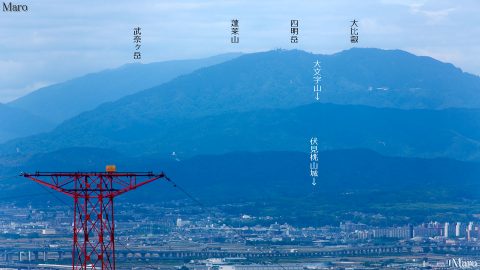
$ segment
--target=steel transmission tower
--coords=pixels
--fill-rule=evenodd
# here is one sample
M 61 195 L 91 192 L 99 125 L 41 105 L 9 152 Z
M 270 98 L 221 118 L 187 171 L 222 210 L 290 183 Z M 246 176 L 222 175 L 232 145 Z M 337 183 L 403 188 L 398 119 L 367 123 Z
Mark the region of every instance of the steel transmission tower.
M 155 174 L 151 172 L 116 172 L 114 166 L 107 166 L 107 172 L 50 172 L 22 173 L 21 175 L 61 193 L 65 194 L 73 198 L 74 204 L 72 261 L 72 269 L 76 270 L 97 269 L 115 270 L 115 235 L 114 208 L 113 199 L 117 196 L 161 178 L 167 178 L 164 173 Z

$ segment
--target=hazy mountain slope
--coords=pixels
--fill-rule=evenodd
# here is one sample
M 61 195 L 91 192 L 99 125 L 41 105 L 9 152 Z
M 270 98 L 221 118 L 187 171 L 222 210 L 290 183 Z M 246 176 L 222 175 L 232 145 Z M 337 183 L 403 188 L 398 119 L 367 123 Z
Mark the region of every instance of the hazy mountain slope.
M 128 118 L 123 120 L 106 118 L 102 123 L 96 122 L 102 118 L 92 119 L 95 123 L 72 120 L 60 126 L 50 133 L 12 141 L 0 147 L 3 160 L 21 159 L 37 153 L 47 152 L 75 146 L 110 148 L 127 155 L 141 156 L 148 154 L 161 154 L 165 156 L 175 151 L 180 157 L 189 157 L 201 154 L 215 154 L 236 151 L 273 151 L 277 150 L 298 151 L 308 151 L 310 138 L 314 136 L 318 137 L 320 149 L 368 148 L 386 155 L 414 157 L 448 157 L 465 160 L 480 160 L 480 110 L 474 109 L 420 110 L 407 110 L 380 108 L 354 105 L 312 104 L 289 109 L 267 109 L 248 112 L 234 112 L 189 119 L 160 119 L 140 117 L 134 121 Z M 21 149 L 18 154 L 15 149 Z
M 161 84 L 179 76 L 187 74 L 200 68 L 216 64 L 233 59 L 241 55 L 237 53 L 219 55 L 203 59 L 170 61 L 146 64 L 128 64 L 121 67 L 90 74 L 61 83 L 42 88 L 16 100 L 9 103 L 11 106 L 25 110 L 42 117 L 52 122 L 57 123 L 74 116 L 84 111 L 90 110 L 105 102 L 113 101 L 125 96 L 135 93 L 141 90 Z
M 41 132 L 45 132 L 51 130 L 54 126 L 53 124 L 37 116 L 31 114 L 27 112 L 20 109 L 13 108 L 9 106 L 4 104 L 0 104 L 0 143 L 4 142 L 11 139 L 21 137 L 27 136 Z
M 463 72 L 452 65 L 443 63 L 428 57 L 420 57 L 401 51 L 391 51 L 375 49 L 353 49 L 332 55 L 316 55 L 300 51 L 288 51 L 280 50 L 244 55 L 235 59 L 197 71 L 164 84 L 104 105 L 91 112 L 84 114 L 74 121 L 87 121 L 94 124 L 94 118 L 100 117 L 99 121 L 110 120 L 112 126 L 116 125 L 116 119 L 134 120 L 138 118 L 161 119 L 168 117 L 195 117 L 233 111 L 245 111 L 262 108 L 289 108 L 316 102 L 313 91 L 313 62 L 319 59 L 322 63 L 322 85 L 324 90 L 321 95 L 321 102 L 330 102 L 344 104 L 361 104 L 379 107 L 406 108 L 425 108 L 434 109 L 452 107 L 480 107 L 480 78 Z
M 328 91 L 324 92 L 326 100 L 337 103 L 360 104 L 383 107 L 404 108 L 425 108 L 436 109 L 452 107 L 480 108 L 480 77 L 465 72 L 449 63 L 444 63 L 429 57 L 417 56 L 401 50 L 384 50 L 355 48 L 331 56 L 325 59 L 324 69 L 325 87 Z
M 308 137 L 316 135 L 322 140 L 322 149 L 365 147 L 389 155 L 429 157 L 449 157 L 468 160 L 479 159 L 478 110 L 431 110 L 461 104 L 469 107 L 480 101 L 478 94 L 479 77 L 464 73 L 450 64 L 446 64 L 427 57 L 418 57 L 402 51 L 390 51 L 375 49 L 353 49 L 330 56 L 315 55 L 297 50 L 290 51 L 280 50 L 244 55 L 229 61 L 201 69 L 166 83 L 100 106 L 93 110 L 67 120 L 50 134 L 15 141 L 0 147 L 3 160 L 13 160 L 38 153 L 76 146 L 102 147 L 113 148 L 122 153 L 142 155 L 150 153 L 166 153 L 177 151 L 188 156 L 206 153 L 222 153 L 238 150 L 260 151 L 265 150 L 303 150 Z M 313 62 L 316 58 L 321 61 L 324 91 L 321 95 L 322 103 L 329 100 L 344 104 L 362 103 L 378 106 L 409 108 L 424 107 L 431 109 L 421 110 L 376 109 L 368 107 L 321 105 L 314 99 L 312 73 Z M 317 102 L 320 107 L 297 107 Z M 449 98 L 452 93 L 456 94 L 455 99 Z M 21 153 L 14 153 L 18 147 Z

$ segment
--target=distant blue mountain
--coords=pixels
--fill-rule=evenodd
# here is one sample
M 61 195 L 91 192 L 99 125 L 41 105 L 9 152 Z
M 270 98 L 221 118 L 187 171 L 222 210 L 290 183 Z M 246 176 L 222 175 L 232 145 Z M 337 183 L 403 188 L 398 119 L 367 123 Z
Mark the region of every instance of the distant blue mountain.
M 247 213 L 280 216 L 299 222 L 303 219 L 308 224 L 326 223 L 337 224 L 345 213 L 358 211 L 383 215 L 390 219 L 400 218 L 400 223 L 436 220 L 457 205 L 475 202 L 480 194 L 480 183 L 477 179 L 480 172 L 480 163 L 464 162 L 447 159 L 429 159 L 386 157 L 365 149 L 354 149 L 319 152 L 319 174 L 317 187 L 312 187 L 309 172 L 309 157 L 307 153 L 295 152 L 235 152 L 222 155 L 205 155 L 183 160 L 163 159 L 154 156 L 128 157 L 106 149 L 80 148 L 70 148 L 34 156 L 22 166 L 8 173 L 23 171 L 33 172 L 41 168 L 71 171 L 104 171 L 104 164 L 116 164 L 119 171 L 165 171 L 172 179 L 207 206 L 237 203 L 254 203 L 251 207 L 243 208 Z M 124 202 L 162 202 L 174 199 L 190 200 L 183 193 L 164 181 L 159 181 L 122 196 L 117 199 Z M 56 201 L 54 197 L 32 181 L 18 177 L 2 181 L 1 198 L 6 196 L 44 193 L 40 196 L 28 198 L 22 196 L 20 200 L 25 203 L 33 200 Z M 478 209 L 472 204 L 459 213 L 448 214 L 451 218 L 471 219 L 473 214 L 478 213 Z M 404 206 L 409 203 L 411 210 Z
M 54 126 L 54 124 L 28 112 L 21 109 L 14 108 L 4 104 L 0 104 L 0 144 L 10 139 L 20 137 L 26 136 L 42 132 L 50 131 Z
M 52 132 L 13 141 L 0 146 L 1 160 L 21 160 L 34 154 L 72 147 L 84 147 L 109 148 L 128 156 L 141 156 L 149 154 L 158 154 L 167 155 L 175 151 L 180 157 L 190 157 L 203 154 L 218 154 L 236 151 L 308 151 L 310 138 L 314 136 L 319 139 L 319 148 L 323 150 L 357 148 L 369 148 L 385 155 L 415 157 L 447 157 L 465 160 L 480 160 L 480 109 L 409 110 L 378 108 L 356 105 L 312 104 L 288 109 L 267 109 L 244 112 L 232 112 L 189 119 L 146 117 L 133 114 L 104 118 L 99 114 L 97 118 L 86 118 L 90 121 L 77 121 L 73 119 L 61 125 Z
M 125 65 L 119 68 L 112 69 L 90 74 L 61 83 L 56 84 L 39 89 L 27 95 L 17 99 L 8 104 L 12 107 L 22 109 L 49 121 L 57 124 L 82 112 L 93 109 L 104 102 L 110 102 L 126 96 L 154 86 L 162 84 L 179 76 L 187 74 L 195 70 L 233 59 L 241 55 L 240 53 L 229 53 L 202 59 L 186 60 L 180 60 L 142 64 L 137 63 Z
M 155 87 L 103 104 L 92 110 L 66 120 L 50 132 L 11 141 L 0 145 L 0 169 L 5 175 L 22 170 L 103 170 L 105 164 L 114 163 L 122 170 L 145 170 L 162 169 L 202 200 L 212 204 L 231 202 L 255 202 L 247 211 L 287 216 L 301 220 L 336 222 L 348 211 L 390 214 L 396 211 L 402 216 L 414 217 L 413 221 L 436 218 L 441 214 L 467 202 L 472 204 L 461 214 L 464 219 L 479 211 L 474 203 L 480 189 L 478 178 L 480 155 L 480 79 L 453 66 L 427 57 L 419 57 L 405 52 L 373 49 L 353 49 L 332 55 L 316 55 L 300 51 L 279 50 L 246 55 L 192 72 Z M 167 183 L 158 183 L 132 193 L 146 201 L 181 198 L 182 194 L 173 194 Z M 308 168 L 308 155 L 311 137 L 318 137 L 320 153 L 318 190 L 312 189 Z M 322 63 L 322 91 L 319 102 L 313 98 L 313 63 L 316 59 Z M 2 183 L 2 192 L 16 193 L 20 188 L 35 186 L 31 182 L 16 180 Z M 412 202 L 443 204 L 428 208 L 423 204 L 407 211 L 401 205 Z M 391 207 L 398 202 L 399 208 Z
M 166 83 L 111 102 L 67 120 L 50 133 L 14 141 L 0 147 L 0 160 L 22 160 L 34 154 L 78 146 L 111 148 L 128 155 L 163 154 L 176 151 L 186 156 L 244 150 L 253 151 L 278 150 L 303 151 L 310 136 L 319 136 L 322 149 L 355 148 L 360 147 L 372 149 L 386 155 L 417 157 L 448 157 L 466 160 L 479 160 L 480 134 L 478 109 L 438 110 L 447 106 L 474 107 L 479 100 L 480 79 L 452 66 L 427 57 L 418 57 L 402 51 L 390 51 L 375 49 L 352 49 L 329 56 L 315 55 L 301 51 L 288 51 L 280 50 L 243 55 L 235 59 L 195 71 Z M 324 90 L 321 94 L 321 102 L 315 101 L 313 93 L 313 62 L 317 59 L 321 60 Z M 348 105 L 324 105 L 328 100 L 343 104 L 367 104 L 379 107 L 400 107 L 405 109 L 385 109 Z M 416 110 L 417 106 L 431 109 Z
M 325 85 L 324 100 L 335 103 L 360 104 L 381 107 L 389 107 L 411 109 L 437 109 L 453 107 L 462 108 L 480 108 L 480 77 L 464 72 L 451 64 L 441 62 L 430 57 L 418 56 L 399 50 L 385 50 L 355 48 L 324 58 L 324 79 Z
M 480 108 L 480 78 L 464 72 L 450 64 L 443 63 L 428 57 L 419 57 L 399 50 L 359 49 L 351 49 L 332 55 L 316 55 L 298 50 L 288 51 L 280 50 L 249 54 L 199 70 L 166 83 L 121 99 L 115 102 L 105 104 L 97 109 L 74 120 L 80 121 L 98 118 L 100 122 L 108 119 L 114 124 L 117 118 L 127 121 L 142 118 L 155 119 L 195 117 L 234 111 L 245 111 L 264 108 L 288 108 L 315 103 L 313 88 L 313 63 L 317 60 L 321 61 L 323 91 L 320 96 L 320 102 L 343 104 L 355 104 L 382 107 L 413 109 L 437 109 L 453 107 L 470 108 Z
M 166 158 L 153 155 L 136 157 L 126 156 L 108 149 L 75 147 L 36 155 L 16 170 L 34 171 L 38 168 L 48 168 L 54 171 L 83 171 L 104 171 L 107 164 L 116 164 L 119 171 L 165 171 L 172 178 L 195 189 L 211 189 L 219 185 L 233 193 L 237 188 L 254 185 L 262 189 L 277 186 L 287 193 L 289 186 L 300 193 L 308 193 L 312 188 L 309 167 L 310 157 L 308 152 L 284 151 L 234 152 L 218 155 L 201 155 L 185 159 L 180 159 L 173 157 Z M 319 153 L 319 185 L 330 191 L 340 192 L 378 189 L 391 190 L 416 188 L 423 189 L 437 185 L 446 188 L 465 186 L 480 186 L 477 176 L 480 172 L 480 163 L 460 161 L 442 158 L 432 159 L 393 157 L 384 156 L 368 149 L 345 149 L 339 150 L 323 151 Z M 480 188 L 468 194 L 480 195 Z M 210 196 L 207 191 L 203 196 Z M 145 193 L 152 192 L 146 189 Z M 236 187 L 231 185 L 236 183 Z

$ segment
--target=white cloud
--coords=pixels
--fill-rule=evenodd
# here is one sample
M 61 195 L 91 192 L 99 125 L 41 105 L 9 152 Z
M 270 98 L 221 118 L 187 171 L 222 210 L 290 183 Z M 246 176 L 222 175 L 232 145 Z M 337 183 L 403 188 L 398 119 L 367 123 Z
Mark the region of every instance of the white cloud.
M 1 14 L 0 21 L 2 28 L 0 34 L 0 99 L 6 101 L 3 97 L 26 93 L 38 82 L 60 82 L 87 73 L 118 66 L 132 61 L 132 28 L 138 25 L 143 28 L 143 48 L 144 62 L 149 62 L 185 58 L 194 58 L 234 51 L 252 52 L 278 48 L 297 48 L 319 53 L 330 53 L 350 48 L 348 22 L 354 18 L 360 19 L 360 46 L 368 47 L 410 49 L 438 56 L 440 51 L 443 58 L 450 52 L 455 52 L 456 57 L 449 57 L 454 63 L 480 75 L 480 68 L 469 54 L 478 53 L 477 45 L 480 38 L 480 28 L 476 26 L 476 15 L 480 10 L 477 0 L 464 0 L 460 7 L 454 0 L 412 0 L 322 1 L 306 0 L 294 1 L 278 0 L 252 1 L 193 0 L 169 1 L 140 0 L 136 1 L 119 0 L 115 2 L 46 0 L 42 1 L 28 1 L 30 11 L 26 14 Z M 228 42 L 229 34 L 229 21 L 233 18 L 240 18 L 241 43 L 234 46 Z M 289 43 L 289 19 L 300 19 L 300 44 L 294 46 Z
M 35 82 L 31 84 L 25 86 L 21 88 L 5 88 L 1 90 L 0 101 L 0 103 L 6 103 L 14 100 L 20 96 L 22 96 L 40 88 L 45 87 L 51 84 L 52 83 L 47 82 L 43 82 L 39 81 L 41 82 Z
M 432 24 L 436 24 L 444 20 L 453 12 L 458 9 L 455 5 L 458 3 L 451 1 L 448 3 L 447 7 L 443 8 L 438 4 L 442 1 L 438 1 L 414 0 L 381 0 L 381 3 L 391 5 L 404 6 L 402 7 L 408 8 L 411 13 L 415 15 L 419 15 L 423 16 L 427 19 L 427 23 Z

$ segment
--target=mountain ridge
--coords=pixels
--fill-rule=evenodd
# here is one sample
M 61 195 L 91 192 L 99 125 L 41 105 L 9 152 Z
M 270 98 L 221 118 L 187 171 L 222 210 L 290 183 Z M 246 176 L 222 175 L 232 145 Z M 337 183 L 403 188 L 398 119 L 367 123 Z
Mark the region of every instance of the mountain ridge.
M 432 159 L 393 157 L 384 156 L 367 149 L 349 149 L 320 152 L 317 186 L 313 187 L 309 171 L 309 153 L 305 152 L 277 151 L 257 152 L 232 152 L 220 155 L 204 155 L 178 160 L 173 157 L 163 160 L 153 156 L 132 158 L 120 155 L 107 149 L 75 148 L 39 155 L 32 159 L 29 164 L 15 169 L 10 168 L 10 173 L 42 171 L 44 167 L 52 170 L 61 169 L 67 171 L 103 171 L 106 164 L 116 164 L 118 171 L 162 171 L 183 188 L 208 207 L 229 204 L 242 204 L 255 203 L 251 208 L 242 208 L 246 213 L 300 218 L 312 222 L 338 222 L 353 212 L 358 211 L 367 214 L 382 214 L 388 218 L 403 222 L 421 222 L 437 218 L 453 207 L 469 203 L 468 207 L 461 213 L 451 214 L 459 216 L 459 220 L 469 220 L 478 210 L 479 183 L 476 178 L 480 172 L 480 163 L 460 161 L 442 158 Z M 122 202 L 149 203 L 160 203 L 172 200 L 183 200 L 193 204 L 183 194 L 161 179 L 145 187 L 117 198 Z M 53 200 L 50 192 L 46 192 L 37 183 L 18 178 L 1 181 L 0 196 L 18 194 L 24 203 L 34 200 Z M 43 190 L 43 196 L 26 200 L 24 194 L 38 193 Z M 413 202 L 423 205 L 419 211 L 413 204 L 411 209 L 405 209 L 402 205 Z
M 150 87 L 161 84 L 182 75 L 187 74 L 197 69 L 227 61 L 241 55 L 240 53 L 228 53 L 205 58 L 196 59 L 176 60 L 144 64 L 136 63 L 126 64 L 117 68 L 113 68 L 91 73 L 56 84 L 41 88 L 33 92 L 8 103 L 12 107 L 23 109 L 57 124 L 84 111 L 90 110 L 105 102 L 110 102 L 122 97 L 129 95 Z
M 126 121 L 119 125 L 110 123 L 108 118 L 106 125 L 78 122 L 67 122 L 49 133 L 11 141 L 0 146 L 1 160 L 23 159 L 34 154 L 72 147 L 105 147 L 127 155 L 161 154 L 165 156 L 172 152 L 189 157 L 201 154 L 218 154 L 234 151 L 265 151 L 269 150 L 300 151 L 309 147 L 309 139 L 313 136 L 318 137 L 320 150 L 351 148 L 368 148 L 385 155 L 412 157 L 448 157 L 463 160 L 480 160 L 480 109 L 408 110 L 369 107 L 360 105 L 311 104 L 288 109 L 265 109 L 246 112 L 233 112 L 190 119 L 150 119 L 140 118 L 136 121 Z

